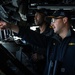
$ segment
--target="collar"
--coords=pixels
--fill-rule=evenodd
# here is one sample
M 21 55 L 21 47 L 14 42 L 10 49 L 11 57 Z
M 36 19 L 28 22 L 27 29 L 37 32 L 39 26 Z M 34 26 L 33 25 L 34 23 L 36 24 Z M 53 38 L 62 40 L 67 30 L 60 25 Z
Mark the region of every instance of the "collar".
M 71 30 L 69 28 L 69 30 L 66 37 L 72 36 L 71 35 Z

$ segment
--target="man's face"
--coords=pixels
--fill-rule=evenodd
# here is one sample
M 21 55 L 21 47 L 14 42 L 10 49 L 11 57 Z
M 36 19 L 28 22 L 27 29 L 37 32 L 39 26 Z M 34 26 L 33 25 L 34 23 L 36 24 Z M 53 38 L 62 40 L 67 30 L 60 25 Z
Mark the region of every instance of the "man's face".
M 36 12 L 35 14 L 34 21 L 36 25 L 41 26 L 44 22 L 44 14 Z
M 54 33 L 61 34 L 59 33 L 63 32 L 63 30 L 65 26 L 64 22 L 63 17 L 58 17 L 60 18 L 52 18 L 51 23 L 52 28 L 53 26 Z

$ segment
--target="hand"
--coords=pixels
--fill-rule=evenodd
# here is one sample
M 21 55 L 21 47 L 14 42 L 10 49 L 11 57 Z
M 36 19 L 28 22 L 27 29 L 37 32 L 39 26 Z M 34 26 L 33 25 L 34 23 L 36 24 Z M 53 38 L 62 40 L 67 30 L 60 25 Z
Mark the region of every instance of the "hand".
M 37 61 L 36 62 L 40 60 L 43 60 L 44 58 L 45 57 L 41 54 L 40 56 L 38 53 L 34 53 L 33 55 L 32 53 L 32 57 L 33 61 Z
M 9 27 L 8 23 L 4 22 L 5 21 L 0 21 L 0 29 L 5 29 Z
M 32 57 L 33 61 L 37 61 L 38 60 L 37 53 L 33 53 L 35 54 L 32 54 Z

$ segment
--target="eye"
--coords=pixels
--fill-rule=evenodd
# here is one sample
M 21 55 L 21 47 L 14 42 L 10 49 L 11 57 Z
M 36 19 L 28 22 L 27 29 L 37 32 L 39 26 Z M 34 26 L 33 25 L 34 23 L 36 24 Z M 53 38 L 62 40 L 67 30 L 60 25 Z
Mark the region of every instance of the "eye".
M 54 19 L 51 19 L 51 23 L 54 23 L 56 19 L 52 18 Z

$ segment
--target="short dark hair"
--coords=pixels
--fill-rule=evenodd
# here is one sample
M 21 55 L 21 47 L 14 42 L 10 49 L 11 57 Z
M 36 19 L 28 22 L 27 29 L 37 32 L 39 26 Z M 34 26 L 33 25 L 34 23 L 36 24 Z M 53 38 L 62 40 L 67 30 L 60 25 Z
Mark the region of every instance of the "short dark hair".
M 35 10 L 35 14 L 36 12 L 44 14 L 45 16 L 49 15 L 47 14 L 47 10 L 44 8 L 39 9 Z

